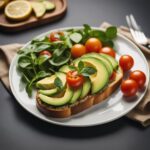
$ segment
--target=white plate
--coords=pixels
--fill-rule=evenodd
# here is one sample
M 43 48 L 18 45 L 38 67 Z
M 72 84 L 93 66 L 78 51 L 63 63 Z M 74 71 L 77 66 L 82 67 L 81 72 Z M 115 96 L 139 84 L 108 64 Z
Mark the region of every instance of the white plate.
M 145 89 L 141 92 L 138 92 L 137 97 L 135 97 L 133 102 L 127 102 L 122 99 L 124 99 L 121 92 L 119 88 L 106 100 L 101 104 L 99 104 L 77 115 L 67 119 L 57 119 L 49 117 L 47 117 L 41 113 L 40 113 L 36 107 L 35 98 L 35 91 L 32 98 L 29 98 L 24 88 L 24 86 L 22 82 L 20 82 L 20 75 L 16 68 L 17 64 L 17 56 L 15 56 L 11 64 L 9 74 L 10 86 L 13 93 L 16 99 L 20 104 L 22 107 L 35 116 L 47 122 L 59 125 L 75 127 L 81 127 L 98 125 L 106 123 L 117 119 L 123 116 L 133 109 L 142 99 L 147 89 L 149 81 L 149 68 L 146 60 L 139 48 L 126 38 L 118 34 L 118 35 L 114 42 L 119 55 L 127 54 L 131 55 L 134 59 L 135 63 L 133 68 L 131 69 L 133 70 L 137 70 L 135 69 L 141 70 L 146 73 L 147 80 L 145 85 Z M 48 32 L 38 36 L 41 37 L 46 35 L 50 32 Z M 62 30 L 67 29 L 69 28 L 62 28 L 58 30 Z M 30 42 L 25 45 L 26 47 Z M 73 27 L 76 28 L 78 27 Z

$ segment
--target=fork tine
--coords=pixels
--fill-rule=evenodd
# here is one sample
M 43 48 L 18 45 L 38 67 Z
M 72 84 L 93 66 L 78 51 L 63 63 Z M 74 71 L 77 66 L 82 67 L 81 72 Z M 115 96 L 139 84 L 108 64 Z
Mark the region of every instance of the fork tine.
M 131 14 L 130 13 L 130 18 L 132 25 L 135 30 L 140 30 L 140 28 L 135 19 L 133 15 Z
M 138 44 L 139 41 L 137 37 L 137 35 L 133 29 L 131 22 L 131 21 L 128 15 L 127 14 L 126 19 L 128 25 L 133 38 L 134 38 L 134 39 Z

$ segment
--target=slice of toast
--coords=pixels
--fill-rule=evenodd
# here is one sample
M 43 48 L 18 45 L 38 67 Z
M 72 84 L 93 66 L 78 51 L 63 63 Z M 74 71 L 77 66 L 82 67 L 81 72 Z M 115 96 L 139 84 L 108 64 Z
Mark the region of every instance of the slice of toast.
M 94 95 L 89 95 L 84 98 L 84 99 L 76 101 L 74 104 L 70 105 L 68 105 L 56 108 L 50 107 L 42 102 L 38 96 L 38 92 L 37 94 L 36 99 L 36 104 L 38 109 L 44 114 L 48 116 L 54 117 L 57 118 L 65 118 L 70 117 L 70 116 L 81 112 L 93 106 L 94 105 L 99 103 L 103 101 L 113 93 L 117 88 L 120 84 L 122 80 L 123 76 L 123 72 L 121 68 L 119 67 L 116 73 L 116 77 L 115 80 L 110 83 L 109 84 L 103 91 Z

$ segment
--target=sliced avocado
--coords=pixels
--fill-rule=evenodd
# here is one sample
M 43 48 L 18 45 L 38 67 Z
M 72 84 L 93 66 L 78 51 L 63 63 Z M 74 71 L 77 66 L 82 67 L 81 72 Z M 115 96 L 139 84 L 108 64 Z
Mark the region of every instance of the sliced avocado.
M 82 87 L 79 88 L 75 90 L 73 90 L 73 95 L 70 101 L 71 104 L 75 103 L 80 97 L 80 96 L 82 92 Z
M 44 5 L 47 11 L 54 10 L 56 6 L 55 5 L 55 4 L 49 1 L 45 0 L 46 1 L 42 1 L 42 2 Z
M 106 54 L 101 53 L 100 55 L 104 57 L 110 61 L 112 65 L 114 70 L 116 70 L 118 68 L 118 64 L 117 60 L 116 60 L 112 57 Z
M 41 80 L 36 83 L 36 87 L 42 89 L 47 89 L 45 90 L 55 88 L 54 83 L 54 81 L 56 77 L 56 75 L 51 75 L 53 76 L 47 77 Z
M 64 96 L 62 97 L 57 98 L 59 97 L 51 97 L 43 95 L 44 94 L 39 94 L 39 97 L 41 101 L 47 104 L 54 106 L 61 106 L 68 103 L 71 99 L 73 95 L 73 92 L 68 85 L 67 85 Z
M 90 91 L 91 87 L 91 83 L 89 78 L 85 78 L 85 80 L 82 88 L 82 92 L 80 96 L 80 99 L 85 98 L 83 97 L 87 96 Z
M 57 93 L 58 91 L 58 89 L 56 88 L 48 90 L 39 90 L 39 94 L 40 93 L 44 95 L 50 96 Z
M 63 66 L 58 70 L 61 72 L 66 73 L 72 70 L 70 69 L 69 65 L 65 65 Z
M 97 72 L 89 77 L 91 81 L 92 86 L 91 91 L 92 94 L 94 94 L 98 92 L 104 88 L 108 83 L 109 79 L 109 74 L 105 66 L 102 61 L 96 58 L 90 57 L 80 57 L 82 58 L 77 61 L 73 61 L 75 62 L 75 66 L 78 66 L 78 62 L 79 64 L 80 60 L 83 61 L 88 67 L 88 65 L 94 67 L 97 71 Z
M 62 82 L 63 86 L 64 87 L 66 83 L 66 74 L 65 74 L 61 72 L 56 72 L 55 74 L 49 77 L 47 77 L 41 80 L 36 83 L 36 87 L 38 87 L 38 88 L 47 90 L 56 88 L 54 84 L 54 79 L 55 81 L 56 77 L 59 77 Z
M 95 53 L 89 53 L 83 56 L 84 57 L 93 57 L 98 59 L 102 61 L 105 65 L 109 73 L 109 75 L 111 75 L 113 71 L 113 67 L 110 61 L 105 57 L 100 55 L 101 54 Z
M 34 1 L 32 1 L 30 2 L 36 17 L 39 18 L 40 18 L 45 14 L 46 10 L 46 9 L 43 3 Z

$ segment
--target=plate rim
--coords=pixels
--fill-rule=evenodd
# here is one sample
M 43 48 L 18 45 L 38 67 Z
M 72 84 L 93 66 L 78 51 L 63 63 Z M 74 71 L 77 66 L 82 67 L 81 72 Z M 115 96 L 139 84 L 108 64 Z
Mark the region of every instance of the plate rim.
M 17 94 L 14 89 L 11 78 L 12 77 L 11 74 L 13 67 L 18 55 L 16 54 L 13 59 L 10 65 L 9 72 L 9 78 L 10 88 L 14 97 L 21 107 L 25 109 L 28 112 L 34 116 L 40 119 L 41 120 L 46 121 L 46 122 L 61 126 L 72 127 L 88 127 L 100 125 L 108 123 L 118 119 L 122 117 L 130 111 L 140 103 L 140 102 L 146 93 L 147 90 L 149 85 L 149 79 L 148 77 L 147 85 L 143 94 L 136 103 L 132 106 L 130 110 L 126 111 L 120 115 L 111 119 L 108 119 L 107 121 L 99 123 L 93 123 L 85 125 L 72 125 L 66 124 L 62 122 L 57 122 L 50 119 L 44 118 L 40 116 L 39 115 L 34 113 L 22 105 L 19 99 L 20 99 L 17 95 Z M 142 55 L 144 60 L 147 63 L 145 64 L 148 69 L 148 75 L 146 76 L 150 76 L 150 71 L 146 58 L 138 46 L 126 37 L 123 35 L 119 33 L 117 33 L 117 36 L 122 38 L 127 41 L 133 46 L 134 46 L 140 55 Z M 52 32 L 60 30 L 65 30 L 73 28 L 84 28 L 81 26 L 71 26 L 73 27 L 68 27 L 53 29 L 46 32 L 40 34 L 34 37 L 33 39 L 36 38 L 40 38 Z M 93 27 L 92 25 L 92 29 L 104 30 L 104 29 L 97 27 Z M 29 43 L 30 44 L 32 39 L 26 43 L 22 48 L 26 47 Z

